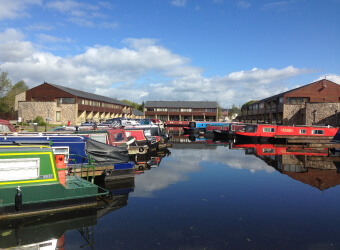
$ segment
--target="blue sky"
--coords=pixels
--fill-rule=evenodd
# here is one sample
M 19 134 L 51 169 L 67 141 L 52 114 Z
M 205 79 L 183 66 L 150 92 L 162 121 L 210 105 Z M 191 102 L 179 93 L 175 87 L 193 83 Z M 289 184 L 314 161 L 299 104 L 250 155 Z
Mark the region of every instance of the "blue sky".
M 340 0 L 289 0 L 285 1 L 261 0 L 143 0 L 82 1 L 70 0 L 0 0 L 0 69 L 7 72 L 13 83 L 23 80 L 31 87 L 48 82 L 120 99 L 127 99 L 138 103 L 149 100 L 175 100 L 218 101 L 223 108 L 241 105 L 249 100 L 260 99 L 324 78 L 328 79 L 340 84 Z

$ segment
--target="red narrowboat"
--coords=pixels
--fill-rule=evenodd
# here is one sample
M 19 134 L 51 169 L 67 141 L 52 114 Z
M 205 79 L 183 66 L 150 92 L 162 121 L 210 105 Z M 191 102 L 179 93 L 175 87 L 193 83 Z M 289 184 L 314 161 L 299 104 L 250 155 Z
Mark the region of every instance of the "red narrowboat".
M 332 127 L 328 126 L 302 126 L 304 125 L 296 126 L 284 126 L 280 125 L 258 124 L 247 124 L 242 131 L 235 131 L 235 133 L 237 140 L 249 140 L 264 141 L 278 139 L 301 138 L 315 138 L 324 139 L 333 138 L 337 132 L 339 128 Z

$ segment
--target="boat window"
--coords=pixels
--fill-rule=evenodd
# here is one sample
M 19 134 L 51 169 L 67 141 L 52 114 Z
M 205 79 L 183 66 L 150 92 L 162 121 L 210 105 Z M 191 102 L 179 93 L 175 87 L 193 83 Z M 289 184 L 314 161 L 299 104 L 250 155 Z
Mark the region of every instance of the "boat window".
M 11 131 L 7 125 L 0 124 L 0 132 L 11 132 Z
M 151 130 L 147 129 L 144 130 L 144 135 L 147 136 L 151 136 Z
M 255 125 L 247 125 L 245 129 L 245 132 L 256 132 L 257 130 L 257 126 Z
M 117 134 L 116 134 L 114 138 L 116 142 L 117 141 L 118 142 L 123 140 L 124 138 L 123 133 L 119 133 Z
M 262 152 L 265 153 L 275 153 L 275 150 L 271 148 L 263 148 Z
M 52 147 L 54 154 L 55 155 L 64 155 L 64 162 L 67 163 L 68 163 L 69 155 L 69 147 Z
M 324 134 L 324 130 L 312 130 L 312 134 Z
M 89 137 L 92 139 L 106 144 L 106 134 L 89 134 Z
M 39 177 L 40 162 L 40 158 L 22 158 L 18 159 L 0 159 L 0 181 L 22 180 L 35 179 Z
M 306 129 L 300 129 L 300 134 L 306 134 Z
M 275 132 L 275 128 L 271 128 L 265 127 L 264 129 L 263 127 L 263 132 Z

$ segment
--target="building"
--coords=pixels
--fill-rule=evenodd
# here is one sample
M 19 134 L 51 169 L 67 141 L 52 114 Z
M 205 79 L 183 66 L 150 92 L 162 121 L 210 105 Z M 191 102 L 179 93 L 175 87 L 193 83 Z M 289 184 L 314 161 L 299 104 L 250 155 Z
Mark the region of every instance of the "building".
M 264 123 L 290 125 L 326 125 L 339 126 L 340 122 L 338 115 L 338 111 L 340 110 L 340 85 L 326 79 L 323 79 L 279 94 L 255 102 L 242 107 L 241 110 L 240 120 L 247 123 Z
M 143 119 L 144 117 L 144 113 L 141 111 L 134 109 L 133 110 L 132 119 Z
M 144 110 L 145 118 L 154 118 L 159 119 L 163 121 L 218 121 L 218 103 L 214 101 L 146 101 L 144 106 Z
M 24 121 L 33 120 L 38 116 L 40 116 L 50 123 L 57 124 L 65 124 L 69 123 L 75 125 L 85 121 L 94 121 L 98 122 L 112 118 L 120 117 L 131 118 L 132 116 L 132 106 L 115 99 L 86 92 L 54 84 L 44 82 L 44 83 L 28 90 L 27 91 L 16 96 L 16 107 L 18 112 L 18 116 Z

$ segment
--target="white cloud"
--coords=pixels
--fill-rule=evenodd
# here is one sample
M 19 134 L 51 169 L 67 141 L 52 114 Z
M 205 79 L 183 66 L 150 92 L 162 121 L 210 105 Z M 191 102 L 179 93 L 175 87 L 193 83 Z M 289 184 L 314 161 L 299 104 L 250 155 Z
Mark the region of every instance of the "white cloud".
M 24 80 L 31 88 L 45 81 L 108 96 L 114 96 L 120 99 L 131 99 L 140 103 L 147 100 L 175 100 L 218 101 L 222 107 L 229 107 L 233 104 L 240 105 L 252 99 L 261 99 L 287 90 L 287 80 L 298 75 L 310 73 L 310 70 L 296 68 L 291 66 L 281 69 L 256 69 L 234 72 L 221 76 L 208 78 L 203 76 L 203 69 L 190 65 L 190 59 L 173 53 L 165 47 L 158 45 L 157 39 L 126 39 L 122 42 L 128 46 L 120 48 L 109 46 L 98 46 L 89 47 L 82 53 L 72 56 L 60 57 L 37 49 L 31 42 L 23 41 L 24 36 L 19 30 L 9 29 L 0 34 L 0 59 L 1 69 L 7 71 L 13 82 Z M 38 35 L 40 41 L 52 43 L 73 42 L 68 38 L 62 38 L 42 34 Z
M 249 8 L 251 5 L 249 2 L 243 1 L 239 1 L 237 4 L 238 7 L 245 9 Z
M 208 150 L 193 149 L 179 150 L 171 148 L 169 149 L 172 153 L 170 157 L 163 158 L 159 168 L 149 170 L 142 175 L 135 178 L 135 189 L 131 196 L 138 197 L 153 197 L 156 190 L 161 190 L 179 182 L 187 180 L 189 173 L 198 172 L 202 171 L 202 163 L 207 162 L 221 165 L 226 168 L 230 168 L 242 170 L 243 169 L 248 170 L 252 173 L 259 171 L 265 171 L 269 173 L 277 172 L 273 167 L 269 166 L 263 161 L 253 155 L 245 156 L 244 150 L 229 150 L 224 147 L 216 147 L 214 151 Z M 176 160 L 180 158 L 180 162 Z
M 10 28 L 8 29 L 7 29 L 2 33 L 0 33 L 0 43 L 6 42 L 21 41 L 23 40 L 25 36 L 24 35 L 21 31 L 16 29 Z
M 338 84 L 340 84 L 340 75 L 329 74 L 325 74 L 327 75 L 322 76 L 315 80 L 316 81 L 323 80 L 321 79 L 326 79 L 334 82 Z
M 63 1 L 52 1 L 47 3 L 46 6 L 47 8 L 54 9 L 61 12 L 69 12 L 72 14 L 76 14 L 80 9 L 87 10 L 98 10 L 99 8 L 98 6 L 84 3 L 79 2 L 70 0 L 67 0 Z
M 182 7 L 186 6 L 186 0 L 172 0 L 170 3 L 174 6 L 178 7 Z
M 9 19 L 14 19 L 24 17 L 29 17 L 30 15 L 26 12 L 27 8 L 31 5 L 41 5 L 42 0 L 3 0 L 1 1 L 0 14 L 0 20 Z
M 73 41 L 69 38 L 61 38 L 45 34 L 38 34 L 36 35 L 39 41 L 40 39 L 40 42 L 47 43 L 58 43 L 60 42 L 65 43 L 69 43 Z

